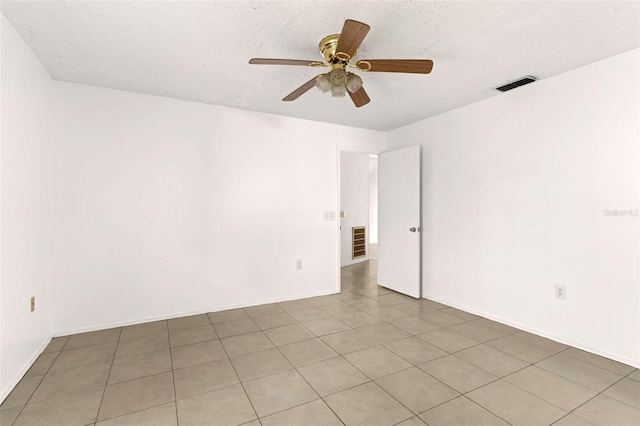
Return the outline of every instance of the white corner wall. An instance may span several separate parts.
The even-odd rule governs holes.
[[[368,244],[369,234],[369,154],[360,152],[341,152],[340,163],[340,211],[344,211],[345,217],[339,218],[341,227],[340,234],[340,247],[341,267],[369,260]],[[366,226],[367,256],[352,259],[352,228],[360,226]]]
[[[53,336],[188,314],[338,292],[338,221],[324,221],[324,211],[338,211],[338,158],[341,148],[382,153],[386,148],[386,133],[67,83],[52,80],[8,22],[2,17],[2,85],[1,228],[0,401],[4,399]],[[29,297],[36,296],[36,313],[29,313]],[[296,270],[296,259],[303,259],[304,270]]]
[[[51,255],[51,229],[50,198],[52,191],[49,178],[52,168],[49,158],[55,141],[50,133],[53,81],[10,24],[0,15],[2,61],[1,66],[1,164],[1,198],[0,243],[2,247],[0,286],[0,401],[4,399],[30,366],[51,336],[51,325],[53,274]],[[30,313],[30,299],[36,296],[36,310]]]
[[[423,293],[426,297],[468,310],[636,366],[640,366],[640,324],[639,203],[640,53],[637,49],[390,132],[389,150],[420,143],[423,148]],[[566,285],[566,301],[554,298],[554,285]],[[632,211],[636,216],[606,216],[604,211]]]

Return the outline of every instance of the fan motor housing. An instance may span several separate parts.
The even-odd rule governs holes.
[[[334,58],[340,34],[334,34],[326,37],[322,39],[319,45],[319,49],[321,53],[324,57],[327,63],[330,63],[333,58]]]
[[[324,57],[326,62],[331,65],[333,69],[345,69],[351,58],[346,54],[342,52],[337,52],[337,48],[340,34],[333,34],[322,39],[319,45],[319,49]]]

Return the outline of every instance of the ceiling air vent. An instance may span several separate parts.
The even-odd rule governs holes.
[[[537,80],[535,77],[531,76],[526,76],[514,82],[513,82],[497,88],[495,89],[502,92],[505,92],[516,88],[533,82]]]

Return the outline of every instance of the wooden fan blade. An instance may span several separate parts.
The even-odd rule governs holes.
[[[356,107],[358,107],[358,108],[367,104],[371,101],[363,86],[359,90],[354,93],[347,91],[352,100]]]
[[[310,80],[292,92],[284,98],[281,100],[286,101],[292,101],[296,99],[303,94],[315,86],[317,75]]]
[[[258,64],[281,65],[292,65],[307,66],[313,63],[318,63],[319,61],[296,60],[288,59],[281,59],[259,58],[250,59],[249,64]]]
[[[340,35],[336,49],[336,57],[341,53],[348,55],[348,58],[339,58],[342,59],[350,60],[354,55],[370,29],[369,25],[353,20],[347,19],[344,24],[342,31]]]
[[[388,60],[359,60],[356,65],[360,70],[374,72],[390,72],[411,73],[428,74],[432,71],[433,65],[433,61],[429,60],[423,60],[403,59],[395,60],[392,59]]]

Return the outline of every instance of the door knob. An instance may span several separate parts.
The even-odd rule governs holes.
[[[412,227],[408,230],[410,230],[410,232],[416,232],[417,230],[417,228],[416,227]]]

